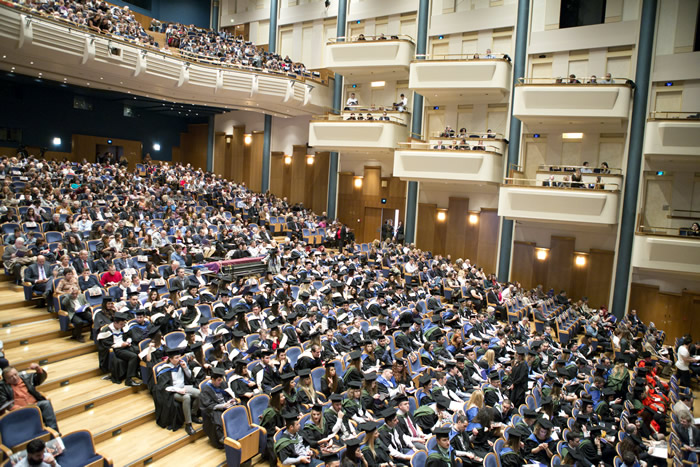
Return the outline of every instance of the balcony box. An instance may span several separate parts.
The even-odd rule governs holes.
[[[326,44],[326,68],[345,76],[346,82],[371,79],[373,80],[406,79],[408,75],[409,65],[415,54],[415,43],[407,36],[399,36],[399,39],[381,40],[370,40],[346,42],[333,41]]]
[[[398,146],[399,141],[407,141],[409,134],[408,128],[405,124],[394,121],[353,121],[343,120],[341,116],[325,116],[311,119],[309,130],[309,145],[318,150],[322,150],[346,152],[376,152],[388,154],[393,154],[394,149]]]
[[[500,187],[498,212],[500,216],[512,219],[527,219],[558,223],[579,224],[597,224],[610,225],[617,224],[617,218],[619,198],[619,191],[558,188],[511,185],[507,184]]]
[[[636,233],[634,241],[632,260],[632,264],[634,268],[675,273],[700,275],[700,240],[693,238],[688,238],[640,233]]]
[[[689,156],[697,158],[700,154],[698,150],[700,146],[700,119],[687,117],[698,114],[655,112],[646,124],[644,153],[648,155],[658,155]]]
[[[516,85],[513,106],[513,115],[527,125],[528,131],[626,131],[631,105],[632,87],[625,84],[532,84],[528,82]]]
[[[495,149],[489,150],[434,150],[432,143],[407,143],[394,153],[394,160],[393,175],[405,180],[430,181],[438,181],[473,182],[481,184],[500,184],[503,176],[503,162],[502,149],[498,153]]]
[[[442,105],[458,103],[494,103],[501,102],[510,94],[512,65],[508,60],[500,59],[451,60],[448,55],[446,60],[417,60],[410,63],[409,84],[410,89],[423,95],[428,101],[430,105]]]

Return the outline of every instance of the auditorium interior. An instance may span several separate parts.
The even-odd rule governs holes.
[[[700,271],[700,0],[0,0],[0,221],[4,270],[0,272],[0,361],[6,369],[0,382],[0,446],[3,466],[20,450],[30,457],[39,437],[46,442],[43,465],[210,465],[319,465],[518,466],[500,449],[522,436],[521,463],[544,465],[697,465],[700,431],[688,439],[681,402],[700,387]],[[475,419],[499,418],[504,398],[512,400],[518,421],[529,408],[541,413],[557,376],[569,395],[556,400],[561,413],[537,418],[536,425],[555,436],[554,451],[527,448],[529,439],[547,442],[509,416],[483,451],[469,411],[477,393],[486,396]],[[641,375],[647,384],[639,401],[653,413],[653,443],[664,455],[641,454],[630,464],[623,440],[640,413],[634,383]],[[329,431],[328,411],[339,420],[328,444],[309,443],[305,426],[319,406]],[[598,444],[576,447],[574,424],[591,394],[600,423],[581,430]],[[496,362],[475,363],[477,375],[451,376],[467,354],[485,343]],[[610,380],[618,363],[633,375],[610,406],[598,379]],[[331,366],[346,384],[339,400],[349,421],[336,415],[332,398],[321,393]],[[421,425],[426,438],[416,437],[410,416],[399,407],[408,396],[412,415],[426,406],[438,422]],[[406,386],[385,376],[400,363],[408,371]],[[462,415],[476,433],[460,451]],[[507,395],[488,403],[494,373]],[[50,440],[61,434],[65,451],[50,458]],[[290,411],[296,405],[302,428],[289,428]],[[363,391],[355,409],[353,367]],[[229,396],[211,383],[223,374]],[[230,402],[204,408],[211,395]],[[539,352],[546,339],[554,339],[548,355]],[[517,390],[521,367],[529,387]],[[655,370],[642,354],[651,349]],[[424,401],[425,381],[434,388]],[[398,409],[398,428],[389,428]],[[310,377],[312,397],[302,382]]]

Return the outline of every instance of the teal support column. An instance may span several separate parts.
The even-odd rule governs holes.
[[[279,8],[279,0],[270,0],[270,15],[269,30],[268,51],[272,53],[277,53],[276,47],[277,41]]]
[[[521,121],[513,116],[513,111],[515,96],[515,88],[519,78],[524,77],[527,54],[527,45],[530,4],[529,0],[519,0],[518,5],[516,33],[515,54],[513,61],[512,97],[510,110],[509,145],[505,173],[507,174],[512,165],[517,167],[519,160],[521,133]],[[498,280],[504,282],[509,279],[514,227],[514,221],[503,218],[501,225],[498,265]]]
[[[337,190],[339,162],[339,154],[336,152],[330,152],[328,188],[327,205],[327,215],[328,219],[335,219],[337,208]],[[336,38],[345,37],[346,33],[348,0],[338,0],[338,7]],[[343,76],[336,73],[334,77],[333,113],[339,114],[342,109],[343,91]]]
[[[215,124],[215,118],[213,115],[208,118],[207,151],[206,164],[206,171],[213,172],[213,167],[214,163],[213,159],[214,155],[214,146]]]
[[[418,182],[409,180],[407,190],[404,229],[405,239],[405,244],[414,243],[417,223],[418,193]],[[427,48],[428,30],[428,23],[430,15],[430,0],[420,0],[418,8],[417,23],[416,59],[424,60]],[[423,120],[424,100],[422,95],[414,93],[412,105],[411,136],[415,138],[421,138],[423,131]]]
[[[262,158],[262,171],[261,192],[265,193],[270,189],[269,185],[270,181],[271,148],[271,137],[272,117],[266,114],[264,118],[263,151]]]
[[[263,146],[262,159],[261,192],[267,192],[270,188],[271,144],[272,118],[270,115],[264,115],[264,122]],[[272,53],[276,53],[277,33],[277,22],[279,11],[279,5],[278,0],[270,0],[270,24],[268,50]]]
[[[617,318],[622,318],[625,314],[627,306],[632,252],[636,219],[636,213],[643,155],[643,149],[650,81],[650,75],[652,62],[657,4],[657,0],[644,0],[642,9],[635,76],[636,87],[634,97],[630,133],[629,150],[625,175],[622,212],[620,227],[612,306],[612,311]]]
[[[218,31],[219,27],[220,9],[220,0],[212,0],[211,5],[211,15],[210,28],[215,31]]]

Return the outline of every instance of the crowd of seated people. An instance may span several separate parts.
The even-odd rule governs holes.
[[[689,411],[679,405],[677,419],[668,420],[672,405],[688,395],[690,365],[696,362],[686,342],[676,350],[664,346],[664,333],[641,321],[634,310],[618,321],[606,308],[591,309],[585,299],[575,302],[563,291],[525,290],[517,282],[503,283],[467,260],[455,260],[394,242],[391,233],[365,250],[346,238],[346,228],[268,194],[260,194],[189,166],[150,165],[133,172],[115,165],[77,164],[13,157],[0,159],[0,174],[4,179],[0,202],[3,223],[20,224],[2,258],[7,272],[20,275],[39,293],[59,294],[61,310],[68,312],[76,329],[92,327],[99,351],[100,368],[117,384],[141,385],[140,361],[145,363],[159,427],[196,433],[192,424],[202,423],[213,445],[223,447],[223,410],[266,393],[269,403],[256,422],[267,430],[268,441],[265,456],[271,465],[304,463],[334,465],[342,446],[345,465],[408,464],[415,452],[424,451],[430,466],[454,465],[456,456],[466,465],[482,465],[486,456],[498,456],[502,465],[549,464],[556,455],[564,464],[613,465],[618,448],[625,464],[666,465],[650,454],[650,443],[666,438],[689,458],[700,439],[688,424]],[[203,274],[198,265],[218,256],[261,257],[267,272],[255,278]],[[336,250],[304,244],[302,226],[326,228]],[[277,243],[266,227],[273,215],[287,215],[286,241]],[[0,394],[21,394],[20,382],[9,370]],[[674,361],[681,381],[662,382]],[[37,367],[34,380],[21,379],[25,386],[41,384],[43,371]],[[571,339],[560,342],[558,327],[569,326]],[[60,234],[55,246],[45,245],[49,232]],[[508,315],[514,308],[521,318],[509,323]],[[40,221],[53,230],[31,228]],[[94,249],[83,244],[96,239]]]
[[[485,133],[468,131],[466,128],[461,128],[458,132],[454,129],[449,126],[447,126],[444,131],[441,132],[439,136],[442,138],[449,138],[453,139],[455,138],[464,139],[468,138],[493,139],[497,138],[498,135],[489,128]]]
[[[556,78],[555,83],[558,84],[615,84],[615,80],[612,78],[611,73],[606,73],[603,78],[598,78],[596,75],[592,75],[588,78],[584,78],[580,79],[576,77],[576,75],[572,73],[568,78],[564,78],[560,77]]]
[[[384,111],[385,108],[389,108],[394,111],[401,112],[406,112],[408,107],[408,100],[404,93],[400,94],[399,101],[388,106],[379,106],[373,105],[370,107],[364,107],[359,105],[359,101],[354,92],[352,92],[348,98],[346,102],[345,106],[343,110],[348,111],[358,110],[362,108],[365,108],[369,110],[379,110]]]
[[[266,52],[243,38],[229,33],[175,23],[162,24],[154,19],[149,28],[159,32],[165,25],[165,31],[167,44],[157,44],[153,36],[147,32],[135,18],[128,6],[121,8],[102,1],[82,0],[13,0],[13,2],[42,14],[71,22],[77,25],[87,27],[97,32],[108,34],[137,43],[142,46],[162,47],[161,51],[172,54],[172,49],[178,50],[190,59],[254,68],[303,76],[320,76],[315,72],[308,72],[303,63],[294,63],[288,56],[284,57]]]
[[[571,175],[566,175],[560,180],[555,177],[555,175],[550,175],[548,179],[542,181],[542,186],[548,187],[571,188],[602,190],[606,189],[602,177],[598,174],[610,174],[611,172],[607,162],[602,162],[599,168],[591,168],[589,161],[584,161],[582,167],[574,166],[549,166],[547,170],[550,172],[563,172]],[[592,174],[597,175],[594,183],[585,183],[582,176]]]

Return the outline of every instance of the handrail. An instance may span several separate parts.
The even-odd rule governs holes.
[[[657,235],[663,235],[677,237],[682,237],[696,240],[700,240],[700,236],[695,235],[691,234],[693,229],[690,227],[668,227],[646,226],[640,223],[637,228],[636,232],[639,233]]]
[[[485,53],[482,55],[478,53],[470,54],[458,54],[415,54],[415,60],[429,61],[452,60],[472,61],[493,60],[502,60],[510,62],[511,60],[508,54],[498,53],[500,54],[490,53]]]
[[[502,155],[497,146],[489,145],[484,145],[482,146],[465,144],[467,145],[451,146],[441,149],[435,148],[433,144],[429,142],[399,142],[399,146],[409,146],[405,149],[428,151],[458,151],[456,152],[473,151],[485,152],[498,155]]]
[[[575,171],[575,169],[581,169],[582,173],[596,175],[622,175],[622,168],[612,168],[604,169],[592,167],[579,166],[571,165],[562,165],[542,164],[538,165],[538,170],[550,172],[560,172],[571,173]],[[587,172],[583,172],[584,168],[588,170]],[[602,170],[607,170],[607,172],[603,172]],[[559,170],[552,170],[557,169]]]
[[[660,111],[652,111],[649,118],[653,120],[676,120],[691,119],[696,120],[700,119],[700,112]]]
[[[533,85],[542,84],[548,85],[555,84],[580,85],[609,85],[611,84],[632,86],[633,81],[627,78],[619,77],[611,77],[611,82],[607,82],[603,77],[597,77],[594,75],[590,77],[576,77],[572,78],[566,77],[538,78],[526,78],[522,77],[518,78],[518,84],[529,84]],[[571,82],[571,78],[576,81]]]
[[[563,182],[544,180],[510,177],[506,177],[503,184],[508,185],[530,187],[563,188],[570,189],[609,191],[619,191],[621,185],[617,183],[591,183],[591,184],[580,182],[563,181]],[[576,183],[580,183],[580,186],[572,186]]]
[[[700,210],[680,209],[672,209],[671,214],[672,216],[677,215],[674,213],[679,212],[684,213],[688,213],[688,216],[684,216],[687,217],[693,217],[698,216],[696,217],[700,218]]]
[[[436,130],[431,132],[430,138],[445,139],[454,139],[456,140],[473,138],[484,139],[505,139],[504,134],[500,133],[493,132],[489,133],[486,131],[471,131],[459,132],[455,131],[455,136],[446,135],[445,130]]]
[[[383,111],[400,113],[405,112],[411,112],[406,105],[405,110],[398,110],[394,104],[385,105],[381,104],[380,105],[374,104],[368,105],[357,105],[344,105],[343,110],[345,112],[351,111],[352,112],[378,112],[376,111],[383,112]]]
[[[390,116],[388,115],[389,120],[380,120],[379,116],[370,120],[350,120],[343,115],[331,114],[313,116],[312,121],[331,121],[338,122],[361,123],[394,123],[406,126],[406,123],[402,120],[392,115]]]
[[[218,62],[210,60],[210,57],[172,48],[164,49],[148,44],[142,43],[124,36],[103,32],[87,26],[78,24],[60,17],[48,16],[31,8],[27,8],[19,4],[9,4],[4,1],[0,1],[0,7],[16,10],[31,15],[33,19],[42,21],[82,32],[134,47],[146,52],[183,61],[188,63],[219,68],[233,68],[248,72],[279,75],[302,82],[309,80],[321,84],[328,85],[322,79],[313,76],[309,77],[289,72],[282,72],[265,68],[258,68],[252,66]],[[189,58],[184,54],[188,54],[205,58],[200,60]]]
[[[377,35],[368,35],[360,34],[356,36],[340,36],[328,39],[326,43],[344,43],[367,42],[390,41],[407,41],[415,44],[415,40],[410,35],[400,34],[394,34],[387,36],[383,34]]]

